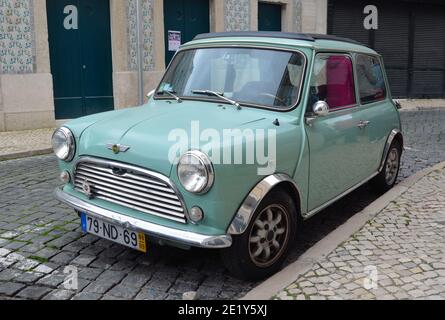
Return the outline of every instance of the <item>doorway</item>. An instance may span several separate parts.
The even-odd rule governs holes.
[[[165,37],[165,54],[166,65],[168,65],[176,52],[179,45],[191,41],[196,35],[210,32],[209,1],[207,0],[164,0],[164,15]]]
[[[51,70],[53,77],[55,112],[56,119],[71,119],[101,112],[109,111],[114,109],[113,94],[110,13],[109,0],[47,0],[47,12]]]
[[[269,3],[259,2],[258,5],[258,31],[282,31],[282,5]]]

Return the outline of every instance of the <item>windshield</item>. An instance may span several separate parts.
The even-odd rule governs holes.
[[[299,99],[305,64],[305,59],[302,53],[267,49],[240,48],[229,47],[225,48],[205,48],[182,51],[178,53],[168,69],[158,89],[156,98],[172,98],[162,92],[170,92],[184,99],[212,99],[223,102],[223,100],[214,95],[205,97],[196,91],[203,90],[212,91],[232,100],[243,104],[268,107],[285,110],[295,106]]]

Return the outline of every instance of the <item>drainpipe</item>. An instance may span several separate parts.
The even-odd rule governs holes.
[[[143,21],[141,4],[141,0],[136,0],[136,19],[137,41],[137,53],[138,75],[138,86],[139,84],[138,93],[138,99],[139,105],[144,104],[144,78],[143,55],[143,26],[142,28]]]

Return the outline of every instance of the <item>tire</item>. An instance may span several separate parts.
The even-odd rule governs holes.
[[[372,187],[377,193],[382,194],[388,191],[393,188],[397,181],[398,176],[400,169],[400,164],[402,152],[401,144],[397,141],[393,141],[391,145],[386,159],[382,170],[371,182]]]
[[[294,202],[288,193],[281,189],[277,189],[270,192],[254,214],[246,231],[241,235],[233,236],[233,242],[231,247],[221,251],[221,256],[224,264],[231,274],[238,278],[245,280],[260,280],[270,276],[278,271],[282,265],[289,251],[290,246],[294,243],[297,224],[297,214]]]

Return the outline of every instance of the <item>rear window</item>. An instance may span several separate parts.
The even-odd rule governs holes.
[[[367,104],[387,99],[386,98],[387,92],[384,78],[383,74],[383,70],[379,59],[375,57],[367,55],[361,54],[357,54],[357,71],[358,83],[360,98],[362,104]]]

